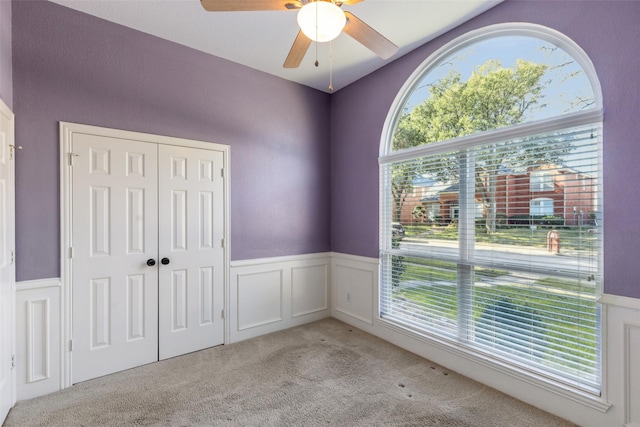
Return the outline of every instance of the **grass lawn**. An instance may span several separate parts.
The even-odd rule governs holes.
[[[596,303],[583,283],[555,277],[541,277],[534,279],[526,286],[507,271],[476,268],[474,272],[475,283],[495,283],[490,285],[471,286],[471,321],[475,325],[487,310],[492,310],[491,304],[501,300],[508,300],[535,313],[539,323],[533,330],[543,335],[544,350],[543,365],[563,366],[570,371],[575,371],[583,359],[588,361],[587,376],[595,376],[597,371],[596,337],[597,325]],[[406,284],[392,288],[393,296],[407,312],[425,319],[449,319],[450,325],[457,325],[459,316],[457,277],[457,267],[456,263],[403,256],[401,267],[396,270],[398,277],[397,283]],[[435,323],[430,326],[437,333],[441,326]],[[578,322],[573,316],[579,312],[581,317]],[[525,332],[530,325],[523,324],[522,328]]]

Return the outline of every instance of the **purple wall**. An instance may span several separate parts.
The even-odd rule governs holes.
[[[395,96],[413,71],[438,48],[466,32],[488,25],[506,22],[528,22],[544,25],[562,32],[582,47],[594,64],[602,86],[605,116],[604,122],[605,260],[605,293],[640,298],[640,286],[637,266],[640,259],[640,169],[640,121],[636,118],[640,107],[640,56],[636,54],[640,45],[640,32],[637,27],[640,16],[640,1],[526,1],[514,0],[503,3],[472,20],[334,94],[331,100],[332,126],[332,185],[331,189],[332,251],[378,258],[378,167],[377,162],[382,127]]]
[[[9,1],[0,1],[0,97],[9,108],[13,108],[12,66],[12,50],[11,43],[12,39],[11,30],[12,32],[11,19],[12,3]]]
[[[232,260],[328,251],[378,257],[378,152],[383,123],[395,96],[409,75],[435,50],[465,32],[495,23],[524,21],[545,25],[566,34],[585,50],[594,63],[602,85],[605,110],[605,292],[612,294],[640,298],[634,266],[640,258],[640,168],[636,167],[640,157],[638,106],[640,58],[635,54],[640,43],[636,24],[640,15],[640,1],[540,1],[510,0],[349,86],[331,96],[47,2],[0,2],[0,96],[15,110],[17,143],[25,147],[18,155],[16,173],[17,245],[17,277],[18,281],[59,276],[59,219],[58,120],[224,143],[231,145],[231,179]],[[13,69],[7,61],[6,45],[13,43]],[[326,117],[331,112],[331,135],[328,122],[316,117]],[[5,18],[12,5],[13,22]],[[7,27],[11,30],[13,39],[6,37]]]
[[[228,144],[231,148],[231,256],[233,260],[330,251],[330,190],[329,95],[48,2],[13,1],[13,88],[17,143],[23,146],[16,163],[17,281],[60,276],[59,153],[58,121],[65,121]]]

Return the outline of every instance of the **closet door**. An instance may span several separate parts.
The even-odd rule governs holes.
[[[167,145],[160,145],[159,150],[159,261],[159,358],[163,359],[221,344],[224,340],[223,306],[224,286],[224,250],[222,240],[224,236],[224,211],[223,152]]]
[[[156,361],[158,353],[158,273],[157,144],[79,133],[74,133],[72,147],[72,262],[73,350],[72,355],[73,383]]]

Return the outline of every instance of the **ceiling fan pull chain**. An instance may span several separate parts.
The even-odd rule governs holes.
[[[333,93],[332,74],[332,41],[329,41],[329,85],[328,90]]]
[[[315,54],[316,58],[315,65],[317,67],[319,66],[318,55],[318,14],[318,3],[316,0],[315,5],[316,10],[315,17],[316,24],[315,31],[316,35],[315,42]]]

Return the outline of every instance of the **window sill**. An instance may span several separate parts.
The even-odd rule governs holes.
[[[387,331],[395,334],[399,334],[411,340],[408,344],[412,351],[422,356],[415,348],[415,343],[421,343],[436,348],[449,354],[487,369],[486,371],[480,370],[475,370],[473,379],[490,386],[495,383],[495,378],[491,371],[500,373],[518,381],[534,386],[544,392],[559,396],[593,409],[604,414],[613,406],[600,397],[555,381],[551,379],[500,361],[471,351],[461,345],[452,343],[436,336],[422,334],[388,321],[378,318],[376,322],[376,326],[383,328]],[[455,371],[455,363],[451,357],[441,360],[431,360],[435,363],[441,364]],[[402,348],[404,340],[397,344]]]

